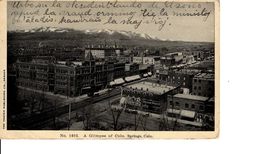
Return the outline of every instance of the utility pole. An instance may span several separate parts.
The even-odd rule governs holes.
[[[68,130],[70,130],[70,126],[71,114],[71,103],[69,100],[69,104],[68,117]],[[69,72],[68,70],[67,84],[67,100],[69,97],[69,87],[70,79]]]
[[[69,102],[69,109],[68,122],[68,130],[70,130],[70,126],[71,114],[71,102]]]
[[[122,92],[123,94],[123,89],[121,85],[120,87],[121,93],[120,94],[122,99],[122,94],[123,96]]]

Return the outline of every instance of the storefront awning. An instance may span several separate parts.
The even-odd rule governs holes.
[[[182,110],[181,111],[181,116],[183,117],[194,118],[195,116],[195,112],[194,111]]]
[[[127,82],[132,81],[139,79],[140,79],[140,75],[133,75],[135,76],[126,77],[125,79]]]
[[[122,84],[126,82],[121,78],[117,79],[114,80],[114,81],[116,85]]]
[[[174,109],[167,109],[167,113],[180,114],[180,110]]]
[[[116,83],[113,81],[112,81],[108,84],[111,86],[115,85]]]
[[[91,88],[91,87],[83,87],[82,90],[92,89]]]

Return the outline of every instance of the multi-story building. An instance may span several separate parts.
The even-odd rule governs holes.
[[[139,74],[139,64],[133,63],[126,63],[125,66],[125,75],[128,76]]]
[[[206,51],[199,50],[196,50],[192,51],[186,51],[182,53],[186,56],[188,56],[192,55],[193,56],[195,60],[202,60],[207,56],[203,53]]]
[[[104,59],[115,58],[117,56],[116,51],[120,49],[112,48],[87,48],[86,47],[85,52],[87,52],[91,51],[94,57],[98,59]]]
[[[205,60],[201,61],[198,63],[194,64],[190,66],[189,67],[189,68],[194,69],[198,69],[206,71],[210,70],[214,71],[215,69],[215,63],[214,59],[212,60]]]
[[[133,63],[142,64],[150,64],[154,65],[158,63],[160,61],[160,57],[158,56],[148,56],[150,57],[147,56],[145,57],[133,57]]]
[[[193,77],[201,71],[194,69],[177,69],[171,68],[168,70],[163,71],[159,74],[159,78],[160,80],[165,82],[170,85],[175,86],[179,86],[183,88],[188,88],[190,91],[191,93],[192,89],[192,85]]]
[[[161,64],[163,68],[168,67],[172,67],[170,66],[181,64],[183,60],[183,54],[180,52],[177,52],[173,53],[169,53],[164,56],[163,55],[160,59]]]
[[[186,55],[185,57],[184,55],[183,62],[185,64],[191,64],[196,62],[193,55]]]
[[[17,71],[16,72],[17,84],[18,86],[27,87],[38,90],[45,91],[54,91],[54,64],[50,62],[46,63],[43,61],[34,60],[31,62],[18,62],[16,63],[16,67]]]
[[[206,112],[208,105],[207,106],[209,98],[209,97],[198,96],[186,94],[176,94],[174,95],[168,95],[168,99],[167,114],[169,117],[175,117],[181,119],[192,121],[199,118],[201,117],[195,117]]]
[[[142,110],[148,112],[157,113],[161,113],[166,110],[167,106],[167,95],[172,94],[175,88],[173,86],[169,86],[150,82],[143,82],[145,81],[137,83],[130,85],[129,85],[123,88],[123,95],[126,99],[127,107],[133,109]]]
[[[192,86],[192,94],[195,95],[203,96],[208,97],[214,97],[214,90],[215,92],[214,83],[214,73],[200,73],[196,75],[195,75],[193,79]]]
[[[143,57],[133,57],[133,63],[142,64],[143,64]]]
[[[115,75],[113,77],[114,79],[121,78],[125,76],[125,63],[123,63],[117,62],[119,63],[114,63],[113,75]]]
[[[101,59],[105,60],[109,59],[113,59],[115,58],[117,54],[116,53],[119,49],[119,51],[124,50],[120,48],[108,47],[89,47],[84,48],[62,49],[55,49],[55,51],[52,51],[50,55],[54,56],[57,60],[64,61],[68,60],[73,61],[84,61],[88,53],[89,52],[91,51],[94,58],[97,59]]]
[[[139,64],[139,74],[141,75],[148,74],[146,73],[152,74],[154,70],[154,65],[145,64],[141,64],[140,66]]]
[[[209,99],[209,97],[198,96],[194,95],[186,94],[176,94],[174,95],[168,95],[168,108],[171,109],[171,108],[181,110],[187,110],[199,112],[204,112],[206,104]]]
[[[87,56],[86,56],[84,61],[56,61],[52,59],[50,60],[44,60],[38,59],[27,62],[21,62],[19,60],[16,64],[17,72],[17,82],[18,86],[20,86],[43,91],[47,91],[69,96],[78,96],[87,93],[91,95],[95,92],[105,87],[110,82],[114,79],[114,72],[116,72],[116,77],[123,75],[122,72],[125,68],[122,64],[113,64],[112,62],[104,61],[99,61],[95,60],[91,52],[88,52]],[[114,65],[116,66],[116,71],[114,71]]]

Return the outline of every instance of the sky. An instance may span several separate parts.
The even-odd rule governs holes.
[[[139,27],[136,30],[133,25],[119,24],[104,24],[104,21],[107,21],[109,17],[101,17],[103,23],[92,23],[88,22],[78,23],[64,23],[58,24],[63,15],[64,11],[75,12],[86,12],[89,8],[81,9],[83,8],[76,8],[66,7],[66,5],[71,6],[73,2],[60,2],[63,8],[53,7],[49,9],[56,12],[56,16],[50,16],[55,19],[57,22],[47,23],[25,23],[22,15],[20,19],[21,22],[13,22],[18,16],[10,15],[16,13],[27,13],[36,11],[39,9],[41,15],[46,9],[46,7],[36,8],[25,7],[15,8],[12,7],[13,2],[8,2],[8,30],[20,30],[29,29],[48,26],[53,27],[71,28],[76,29],[82,30],[95,29],[104,29],[119,30],[132,31],[138,33],[144,33],[157,38],[161,39],[165,39],[183,41],[211,42],[214,42],[214,22],[215,16],[214,7],[214,3],[181,3],[185,4],[185,8],[176,8],[177,3],[173,3],[174,8],[166,8],[164,2],[158,3],[158,8],[151,8],[152,3],[148,2],[142,3],[142,8],[117,8],[109,9],[105,8],[93,9],[91,11],[94,15],[98,11],[111,12],[115,13],[122,12],[136,12],[132,19],[139,21],[141,20],[143,21]],[[144,21],[155,21],[150,17],[143,17],[140,10],[144,9],[151,10],[156,13],[156,17],[154,19],[158,22],[161,18],[163,22],[167,17],[168,19],[163,28],[159,31],[159,25],[151,24],[144,24]],[[177,13],[188,13],[200,12],[204,9],[211,12],[205,21],[205,16],[176,16]],[[162,16],[158,14],[163,7],[168,12],[168,16]],[[118,22],[129,17],[128,15],[123,17],[112,17]],[[195,8],[188,8],[189,4],[195,4]],[[42,2],[40,3],[50,5],[52,2]],[[39,3],[37,2],[30,2],[35,6]],[[42,16],[36,15],[35,18],[39,18]],[[126,5],[130,4],[125,2],[126,3],[120,3]],[[74,19],[74,17],[64,17]],[[77,2],[78,4],[85,2]]]

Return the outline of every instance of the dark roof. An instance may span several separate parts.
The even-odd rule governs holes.
[[[95,60],[93,56],[91,51],[88,51],[86,58],[85,56],[85,60],[86,60],[90,61]]]

